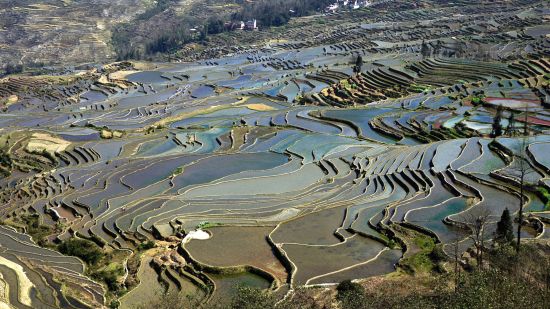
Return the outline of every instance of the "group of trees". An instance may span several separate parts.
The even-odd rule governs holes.
[[[156,18],[163,18],[160,14],[168,9],[178,1],[175,0],[161,0],[153,2],[156,4],[137,16],[134,20],[130,22],[118,24],[113,28],[111,36],[111,42],[117,55],[117,60],[123,60],[134,59],[138,60],[147,55],[159,52],[168,52],[172,46],[176,46],[183,37],[182,33],[188,34],[188,25],[183,18],[177,25],[171,27],[170,31],[163,32],[161,35],[156,35],[151,38],[147,38],[144,43],[137,41],[138,35],[140,28],[149,21]]]
[[[111,38],[118,60],[137,59],[159,53],[170,53],[187,43],[204,41],[209,36],[232,30],[231,26],[226,28],[226,22],[238,22],[256,19],[261,27],[281,26],[289,22],[290,18],[308,15],[322,10],[335,1],[331,0],[266,0],[254,1],[234,0],[242,7],[239,11],[230,15],[215,15],[203,20],[199,20],[191,16],[183,16],[175,22],[167,26],[169,31],[164,31],[145,38],[145,42],[136,42],[136,35],[141,24],[156,18],[162,18],[162,12],[170,8],[175,0],[160,0],[152,7],[143,13],[137,16],[133,22],[119,24],[113,29]]]
[[[355,64],[353,68],[353,72],[356,73],[361,73],[363,64],[363,59],[361,55],[358,55],[355,61]]]
[[[76,238],[71,238],[63,242],[58,246],[58,250],[65,255],[69,255],[78,257],[88,264],[93,265],[97,263],[104,255],[100,248],[93,242],[88,240]]]
[[[16,64],[8,63],[5,68],[5,74],[7,75],[11,74],[15,74],[23,72],[24,68],[22,64]]]
[[[106,252],[94,241],[75,237],[63,241],[57,246],[57,250],[63,254],[78,257],[87,264],[87,269],[86,274],[90,276],[93,279],[104,283],[110,292],[117,294],[123,291],[123,286],[119,281],[119,277],[123,276],[125,272],[124,268],[121,263],[113,260],[113,254]],[[149,247],[149,243],[145,246]]]
[[[326,7],[334,2],[334,0],[262,0],[253,2],[245,1],[236,1],[242,3],[243,7],[241,11],[232,16],[232,20],[247,20],[256,19],[262,27],[281,26],[287,23],[291,17],[296,17],[309,15],[313,13],[321,11]]]
[[[502,123],[504,108],[502,105],[499,105],[496,110],[495,116],[493,118],[492,128],[491,133],[491,137],[495,138],[503,135],[512,136],[517,135],[518,131],[518,128],[516,128],[515,111],[509,111],[508,123],[506,127],[503,127]],[[525,129],[523,133],[525,135],[529,133]],[[525,118],[528,114],[527,110],[525,112]],[[527,117],[524,121],[527,122]]]
[[[207,21],[198,21],[192,17],[185,17],[178,20],[176,24],[170,26],[170,30],[146,39],[143,44],[134,41],[137,24],[124,23],[115,27],[112,34],[112,40],[118,60],[139,59],[159,53],[169,53],[174,51],[185,44],[195,42],[203,41],[210,35],[216,34],[227,31],[222,17],[218,16],[211,16]]]
[[[211,16],[205,21],[199,21],[194,18],[190,17],[183,18],[172,28],[170,32],[166,32],[150,41],[145,44],[145,55],[152,55],[158,53],[169,53],[174,51],[185,44],[189,43],[202,41],[206,40],[208,36],[218,34],[230,30],[230,28],[226,28],[224,19],[220,16]]]
[[[502,122],[503,107],[504,106],[500,105],[497,108],[496,113],[493,119],[492,129],[491,136],[493,137],[497,137],[502,135],[503,134],[503,130],[501,122]]]

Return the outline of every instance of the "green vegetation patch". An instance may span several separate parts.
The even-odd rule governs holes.
[[[121,264],[115,263],[111,263],[107,265],[107,266],[100,270],[94,271],[96,272],[91,273],[91,277],[96,280],[104,282],[106,284],[110,291],[116,292],[120,289],[120,285],[118,283],[118,277],[124,275],[124,269]]]
[[[540,186],[537,188],[543,199],[543,202],[545,202],[545,209],[543,210],[547,211],[550,210],[550,193],[547,188]]]
[[[103,258],[104,254],[98,246],[93,242],[88,240],[76,238],[71,238],[63,242],[58,246],[58,250],[65,255],[69,255],[78,257],[88,264],[91,265],[95,265]]]
[[[414,83],[409,86],[409,87],[411,91],[419,93],[430,91],[432,88],[431,86],[422,84],[416,84]]]
[[[25,215],[21,217],[21,218],[24,223],[26,227],[26,231],[32,238],[35,242],[41,246],[47,246],[47,241],[46,237],[52,233],[52,228],[48,226],[40,224],[39,216],[35,214],[32,215]]]
[[[344,280],[338,284],[337,289],[336,287],[337,293],[336,299],[341,303],[343,308],[356,309],[363,308],[365,303],[365,293],[364,289],[360,284],[352,282],[351,280]]]
[[[483,95],[473,95],[470,100],[472,104],[477,105],[478,105],[484,102],[484,100],[482,100],[486,97]]]
[[[439,272],[443,271],[439,263],[446,259],[446,256],[442,249],[441,245],[437,245],[432,237],[426,235],[418,234],[412,239],[413,244],[421,250],[401,260],[399,264],[400,268],[409,274],[422,273]]]
[[[199,229],[205,229],[213,227],[220,226],[223,224],[219,223],[212,222],[206,221],[202,221],[204,222],[200,222],[197,227]]]
[[[176,175],[182,174],[184,170],[184,167],[183,166],[181,167],[176,168],[172,174],[175,176]]]
[[[143,251],[148,250],[154,248],[155,248],[155,242],[150,240],[139,244],[137,248],[139,251]]]

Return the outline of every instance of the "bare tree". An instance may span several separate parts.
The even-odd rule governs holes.
[[[516,125],[514,112],[512,110],[508,119],[508,124],[505,131],[505,135],[508,136],[512,137],[516,135],[517,134],[517,130]]]
[[[491,137],[495,138],[502,135],[502,126],[501,122],[502,120],[503,106],[499,105],[496,110],[496,113],[493,119]]]
[[[355,65],[353,69],[354,72],[358,74],[361,73],[363,64],[363,59],[361,55],[358,55],[355,61]]]
[[[527,104],[525,107],[524,115],[523,128],[521,140],[521,147],[515,159],[514,158],[515,166],[513,167],[518,173],[519,179],[518,183],[520,192],[520,201],[518,215],[517,241],[516,246],[516,250],[518,253],[520,249],[521,239],[521,234],[523,218],[523,209],[525,202],[525,196],[524,196],[526,181],[526,177],[530,174],[536,172],[529,163],[526,151],[529,141],[529,132],[528,113],[529,115]]]
[[[455,229],[455,233],[453,243],[454,265],[455,285],[454,289],[456,294],[458,291],[458,289],[460,281],[460,272],[461,270],[459,266],[459,245],[461,238],[459,234],[457,229]]]
[[[491,213],[487,208],[478,207],[467,212],[461,216],[461,220],[471,231],[469,238],[473,241],[476,251],[476,260],[479,268],[483,267],[482,266],[483,260],[483,252],[485,236],[485,228],[489,220]]]
[[[420,52],[422,56],[422,59],[424,59],[430,56],[430,52],[431,52],[429,47],[427,43],[423,40],[421,45],[421,49]]]

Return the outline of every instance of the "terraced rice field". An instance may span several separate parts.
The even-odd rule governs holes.
[[[45,239],[50,244],[74,237],[95,239],[104,249],[136,253],[143,242],[154,241],[164,249],[145,253],[134,275],[127,268],[118,281],[124,286],[131,276],[142,282],[121,299],[122,308],[130,308],[161,292],[199,294],[202,300],[217,302],[230,297],[234,284],[241,283],[282,292],[304,285],[320,285],[391,273],[404,255],[416,249],[402,231],[407,229],[428,235],[447,249],[457,240],[466,252],[469,233],[465,218],[482,210],[490,214],[489,230],[493,230],[504,208],[516,214],[520,205],[518,166],[529,167],[525,197],[527,239],[548,237],[549,218],[548,197],[540,193],[550,189],[550,108],[550,42],[546,27],[543,37],[526,30],[541,23],[542,11],[548,10],[548,2],[516,1],[508,6],[497,1],[486,11],[491,17],[490,35],[485,21],[477,20],[478,27],[466,27],[471,17],[453,4],[439,9],[386,12],[374,19],[369,10],[324,17],[330,25],[346,17],[349,30],[325,33],[294,43],[281,43],[246,49],[214,59],[182,63],[164,63],[151,70],[141,71],[130,62],[105,66],[68,85],[32,84],[30,80],[16,79],[0,84],[0,97],[17,94],[19,99],[0,112],[0,154],[8,153],[11,161],[0,161],[0,213],[5,223],[25,229],[17,218],[32,215],[42,224],[55,227]],[[0,300],[22,308],[62,307],[95,308],[106,305],[106,287],[86,277],[83,261],[36,245],[27,235],[0,225],[0,284],[10,287]],[[489,46],[503,53],[498,57],[472,55],[457,47],[461,46]],[[454,28],[433,24],[430,31],[416,30],[415,18],[465,24]],[[503,136],[491,139],[492,122],[499,105],[503,105]],[[360,72],[353,73],[354,57],[361,53],[364,63]],[[113,72],[131,72],[125,78],[113,79]],[[421,44],[428,44],[429,54],[420,55]],[[471,36],[486,33],[473,43]]]

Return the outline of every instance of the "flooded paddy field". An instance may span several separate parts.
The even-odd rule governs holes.
[[[487,10],[491,23],[476,19],[477,27],[460,26],[473,20],[453,4],[438,10],[387,12],[374,19],[369,10],[313,17],[313,21],[325,18],[329,30],[310,33],[296,28],[289,29],[291,36],[303,31],[304,40],[273,43],[249,48],[204,61],[168,63],[140,71],[133,62],[119,62],[82,75],[82,80],[74,85],[52,84],[22,89],[23,81],[12,80],[13,85],[0,88],[0,99],[16,93],[19,99],[0,111],[0,217],[0,283],[10,288],[0,300],[16,307],[60,307],[99,308],[114,298],[103,278],[89,275],[85,261],[48,249],[73,238],[90,240],[112,255],[124,253],[115,282],[125,294],[120,300],[121,308],[130,308],[163,294],[196,295],[200,302],[224,302],[234,294],[237,283],[282,292],[302,286],[331,285],[343,280],[385,275],[396,270],[402,258],[417,249],[406,230],[428,236],[447,250],[452,243],[468,244],[467,217],[483,212],[489,214],[489,230],[493,230],[505,207],[514,215],[525,202],[525,238],[547,238],[549,234],[550,148],[550,68],[548,27],[541,24],[542,10],[536,1],[524,1],[501,11]],[[521,168],[530,168],[523,200],[518,186]],[[428,22],[421,25],[431,31],[417,32],[415,19],[428,17],[452,28]],[[470,55],[472,48],[500,51],[500,55]],[[507,46],[495,42],[497,36],[516,43]],[[118,71],[133,71],[124,78],[112,78]],[[483,34],[489,28],[492,37],[470,37]],[[356,66],[357,55],[362,56],[362,65]],[[49,226],[39,235],[36,227]],[[510,31],[521,31],[522,36],[512,36]],[[495,135],[495,122],[502,130]]]

